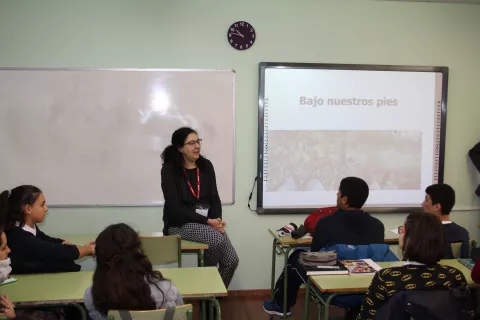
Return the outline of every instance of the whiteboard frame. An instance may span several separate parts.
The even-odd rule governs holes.
[[[194,69],[172,68],[173,69],[165,68],[76,68],[72,67],[60,68],[53,67],[53,68],[42,67],[37,68],[23,67],[0,67],[0,71],[82,71],[107,71],[148,72],[157,71],[180,72],[231,72],[234,74],[233,81],[233,99],[232,103],[233,113],[233,133],[232,150],[233,154],[232,187],[232,202],[222,202],[221,205],[231,205],[235,204],[236,166],[236,73],[235,69]],[[161,203],[151,203],[129,204],[124,204],[120,205],[116,204],[104,204],[100,205],[96,204],[72,204],[68,205],[64,204],[49,205],[50,208],[98,208],[121,207],[164,207],[164,201]]]
[[[264,127],[265,83],[265,71],[268,69],[319,69],[342,70],[383,71],[423,72],[442,73],[441,115],[440,126],[439,160],[438,169],[438,183],[443,183],[444,177],[445,144],[446,138],[446,124],[449,68],[439,66],[435,67],[423,66],[391,65],[348,64],[308,63],[259,62],[259,69],[258,100],[258,137],[257,160],[257,176],[258,180],[257,189],[257,204],[256,211],[258,215],[271,214],[308,214],[319,208],[263,208],[263,181],[264,163],[263,159],[264,147]],[[418,206],[400,207],[364,207],[363,210],[373,213],[401,213],[424,212],[420,204]]]

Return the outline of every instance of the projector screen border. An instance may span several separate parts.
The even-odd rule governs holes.
[[[396,65],[358,64],[311,63],[273,62],[259,62],[258,103],[258,137],[257,160],[257,176],[259,180],[257,186],[257,201],[256,211],[258,215],[275,214],[308,214],[319,208],[263,208],[264,160],[263,156],[264,150],[264,134],[265,122],[268,122],[268,116],[264,112],[265,103],[268,103],[265,98],[265,73],[267,69],[319,69],[342,70],[383,71],[420,72],[428,72],[442,74],[442,87],[441,100],[436,103],[441,103],[440,132],[438,171],[437,183],[443,183],[444,179],[445,146],[446,138],[446,127],[448,84],[449,68],[445,66],[430,66]],[[375,206],[371,207],[364,207],[365,211],[372,213],[400,213],[423,212],[421,205],[408,207],[404,206],[400,207]]]

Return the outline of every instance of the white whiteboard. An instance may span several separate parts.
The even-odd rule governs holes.
[[[212,161],[216,171],[218,190],[223,204],[234,203],[235,115],[235,71],[227,70],[100,69],[90,70],[38,69],[0,69],[0,190],[10,189],[21,184],[33,184],[44,190],[49,206],[137,206],[162,205],[164,201],[161,186],[161,152],[169,144],[173,131],[182,126],[189,126],[195,129],[203,140],[202,154]]]
[[[338,187],[342,179],[349,176],[356,176],[365,180],[369,186],[370,192],[365,207],[372,211],[404,211],[408,208],[418,209],[425,196],[425,188],[429,185],[443,182],[446,118],[446,104],[448,67],[416,67],[394,66],[260,63],[259,136],[258,176],[262,178],[258,188],[257,213],[272,213],[294,209],[314,209],[325,206],[336,205]]]

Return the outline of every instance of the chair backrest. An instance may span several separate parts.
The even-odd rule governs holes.
[[[419,290],[401,291],[395,293],[390,300],[376,311],[375,318],[378,320],[407,320],[411,319],[420,320],[459,320],[472,319],[473,314],[473,310],[469,292],[467,289],[449,289],[447,290],[441,290],[423,291]]]
[[[140,311],[128,311],[112,310],[108,312],[108,320],[193,320],[193,308],[191,304],[186,304],[188,305],[179,306],[175,308],[163,309],[158,310]]]
[[[178,263],[178,267],[181,267],[181,237],[177,234],[178,235],[162,236],[140,236],[141,241],[143,249],[146,254],[153,265],[157,265],[171,263]]]
[[[455,259],[457,259],[461,257],[461,248],[462,242],[456,242],[454,243],[450,243],[451,248],[454,260]],[[473,248],[476,246],[476,241],[474,240],[470,240],[469,243],[469,257]]]

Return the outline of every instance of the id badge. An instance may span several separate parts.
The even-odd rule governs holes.
[[[209,210],[208,206],[200,204],[196,204],[195,209],[196,213],[201,215],[207,218]]]

